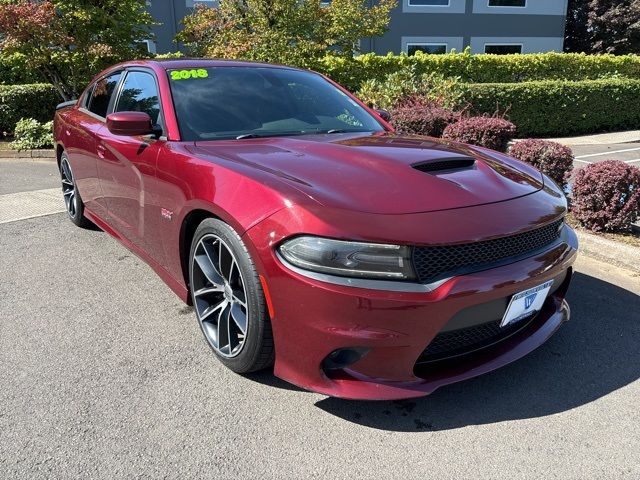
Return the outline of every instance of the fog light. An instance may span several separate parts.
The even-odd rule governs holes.
[[[344,348],[335,350],[328,355],[324,360],[321,367],[325,370],[335,370],[344,368],[358,361],[366,355],[371,350],[368,348],[364,348],[357,347],[353,348]]]

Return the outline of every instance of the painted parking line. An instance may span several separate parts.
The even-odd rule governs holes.
[[[0,195],[0,224],[64,212],[66,211],[62,193],[60,188],[48,189]]]
[[[577,157],[574,159],[574,163],[575,162],[586,164],[590,164],[594,162],[578,159],[581,157]],[[629,160],[625,160],[622,162],[629,164],[637,163],[640,162],[640,157],[639,159]]]
[[[640,147],[636,147],[638,148],[634,148],[612,151],[610,151],[598,153],[583,155],[576,157],[576,160],[579,159],[589,158],[609,155],[634,151],[640,151]],[[588,162],[582,162],[585,163],[590,163]]]

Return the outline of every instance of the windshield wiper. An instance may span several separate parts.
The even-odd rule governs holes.
[[[371,132],[371,130],[366,130],[346,129],[333,129],[323,132],[318,132],[321,133],[327,134],[348,133],[358,133]]]
[[[290,136],[295,136],[306,135],[311,132],[305,131],[287,131],[285,132],[277,132],[261,134],[253,133],[243,134],[235,137],[237,140],[255,138],[283,137]]]
[[[237,140],[257,138],[282,137],[287,136],[312,135],[319,134],[326,134],[349,133],[356,133],[371,132],[371,130],[362,130],[340,129],[330,129],[332,130],[322,131],[318,130],[314,131],[297,131],[279,132],[260,134],[256,133],[252,133],[242,134],[235,137]]]

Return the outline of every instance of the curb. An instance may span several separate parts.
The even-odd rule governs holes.
[[[45,149],[41,150],[26,150],[22,151],[12,150],[0,150],[0,159],[21,159],[44,160],[55,160],[56,158],[55,150],[51,149]]]
[[[579,250],[583,255],[620,267],[625,268],[633,272],[640,273],[640,248],[614,241],[595,235],[576,230],[579,242]]]

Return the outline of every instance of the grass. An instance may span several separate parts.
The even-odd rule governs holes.
[[[611,240],[627,244],[636,247],[640,247],[640,238],[637,234],[624,232],[618,232],[614,233],[610,232],[594,232],[583,227],[580,224],[570,212],[566,218],[566,222],[573,228],[577,230]]]
[[[0,150],[10,150],[9,144],[10,142],[4,140],[0,140]]]

